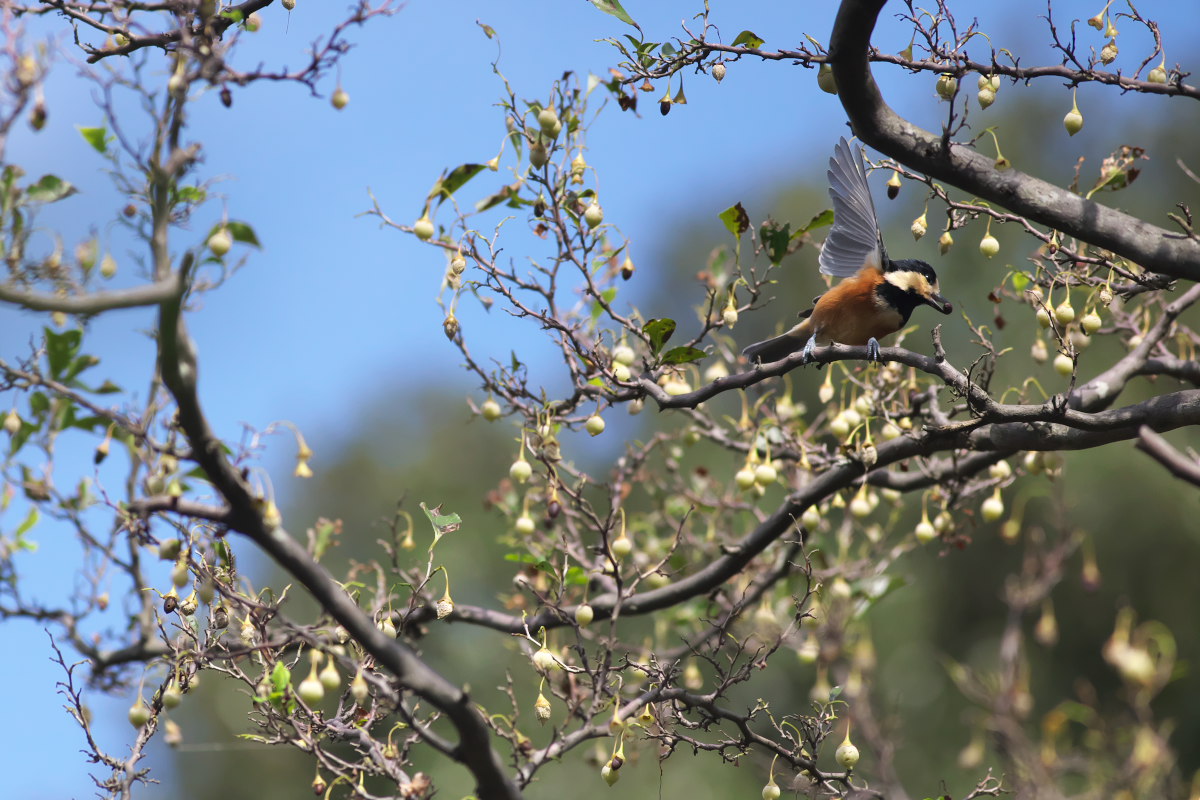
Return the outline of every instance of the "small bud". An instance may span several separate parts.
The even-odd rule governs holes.
[[[997,486],[992,495],[981,504],[981,516],[985,522],[994,522],[999,520],[1003,515],[1005,510],[1000,488]]]
[[[488,421],[494,421],[498,419],[502,416],[502,411],[501,407],[497,401],[490,397],[481,405],[480,412],[484,419]]]
[[[323,699],[325,695],[325,689],[315,674],[311,674],[301,682],[297,689],[297,695],[307,704],[311,706],[320,703]]]
[[[1100,316],[1094,310],[1084,315],[1080,321],[1080,326],[1084,333],[1090,336],[1096,333],[1102,325],[1102,321]]]
[[[452,311],[448,313],[443,322],[443,330],[446,338],[452,341],[456,338],[460,330],[460,324]]]
[[[171,578],[173,585],[177,588],[182,588],[187,585],[190,579],[186,558],[181,557],[175,564],[171,574]]]
[[[821,516],[819,508],[815,504],[807,507],[801,516],[801,522],[803,526],[811,531],[819,525],[821,520]]]
[[[938,243],[940,255],[944,255],[949,251],[953,244],[953,238],[950,231],[946,230],[940,237]]]
[[[1110,40],[1102,49],[1100,53],[1100,62],[1107,65],[1114,61],[1120,51],[1114,40]]]
[[[522,454],[511,466],[509,472],[510,477],[519,483],[525,483],[532,475],[532,467]]]
[[[542,132],[548,135],[554,135],[556,128],[560,128],[561,123],[555,110],[551,107],[546,107],[541,109],[537,116],[537,121]]]
[[[435,232],[434,224],[426,212],[418,220],[413,223],[413,232],[421,241],[427,241],[431,239]]]
[[[1073,136],[1082,129],[1084,122],[1083,116],[1079,110],[1075,99],[1073,95],[1073,108],[1063,117],[1063,124],[1069,135]]]
[[[1102,30],[1104,26],[1103,12],[1102,12],[1087,20],[1087,24],[1097,30]]]
[[[577,607],[574,615],[577,624],[581,627],[585,627],[591,623],[594,618],[594,610],[589,604],[583,603]]]
[[[957,90],[958,81],[951,73],[942,73],[938,78],[935,86],[937,93],[941,99],[949,101],[953,98]]]
[[[319,674],[319,679],[322,686],[328,691],[336,691],[340,685],[340,675],[334,662],[334,658],[330,656]]]
[[[1039,335],[1031,347],[1031,357],[1036,363],[1040,364],[1044,363],[1048,360],[1049,356],[1047,345],[1043,338]]]
[[[919,241],[927,232],[927,220],[926,213],[922,213],[922,215],[914,220],[910,228],[911,232],[914,236],[914,240]]]
[[[1059,353],[1055,358],[1053,362],[1053,366],[1056,372],[1065,377],[1070,376],[1074,369],[1074,363],[1072,357],[1064,353]]]
[[[1167,81],[1167,72],[1165,68],[1165,64],[1160,64],[1160,65],[1150,70],[1147,77],[1147,80],[1152,83],[1165,84]]]
[[[291,11],[296,7],[296,0],[282,0],[282,5],[286,10]]]
[[[549,154],[546,145],[539,139],[532,144],[529,151],[529,158],[531,166],[539,170],[549,162]]]
[[[100,273],[103,278],[110,279],[115,276],[117,269],[117,264],[114,258],[109,253],[105,253],[100,265]]]
[[[1011,476],[1012,472],[1011,467],[1007,461],[1002,460],[997,462],[989,467],[989,475],[992,479],[999,480],[1004,480]]]
[[[902,186],[900,176],[898,171],[893,170],[892,174],[886,185],[886,192],[888,199],[895,199],[898,195]]]
[[[227,254],[231,248],[233,242],[232,238],[226,229],[223,226],[213,233],[207,241],[207,246],[213,254],[219,258]]]
[[[594,414],[589,417],[585,423],[585,429],[593,437],[602,433],[605,429],[606,425],[604,419],[598,414]]]
[[[141,728],[149,721],[151,714],[150,710],[140,697],[128,711],[128,719],[131,725],[137,728]]]
[[[594,228],[602,223],[604,216],[603,211],[597,200],[593,199],[591,203],[586,208],[583,215],[585,221],[589,228]]]
[[[1043,306],[1036,311],[1036,318],[1038,323],[1041,328],[1049,328],[1051,323],[1050,314]]]
[[[539,672],[544,673],[561,669],[561,666],[552,653],[544,645],[536,651],[531,658],[533,665]]]
[[[611,760],[602,767],[601,772],[603,780],[610,786],[612,786],[620,779],[620,773],[618,769],[614,769]]]
[[[365,705],[369,697],[369,685],[363,676],[361,666],[350,684],[350,692],[357,704],[361,706]]]
[[[998,240],[988,232],[980,241],[979,246],[980,253],[989,258],[991,258],[998,254],[1000,248]]]
[[[635,268],[630,256],[627,254],[622,262],[620,272],[622,279],[627,281],[634,275]]]
[[[181,704],[183,697],[182,691],[177,681],[172,679],[162,691],[161,700],[164,707],[168,709],[173,709],[177,707]]]
[[[16,410],[12,409],[6,416],[3,423],[4,430],[11,436],[14,436],[21,430],[22,422]]]
[[[722,81],[726,73],[726,67],[724,63],[716,63],[711,69],[711,73],[713,77],[718,83]]]
[[[753,487],[756,483],[755,471],[748,465],[738,471],[735,475],[735,483],[738,488],[743,491],[747,491]]]
[[[937,533],[934,527],[930,522],[926,516],[917,525],[914,530],[914,534],[917,540],[922,544],[927,543],[937,538]]]
[[[757,484],[763,486],[774,484],[778,477],[777,471],[773,465],[769,463],[759,463],[754,470],[754,477]]]
[[[549,701],[542,692],[539,691],[539,695],[534,705],[534,713],[535,717],[539,723],[544,725],[551,718],[551,706]]]
[[[843,742],[835,751],[835,757],[839,765],[848,770],[852,770],[860,759],[860,754],[858,748],[850,741],[849,730]]]
[[[723,310],[722,317],[724,325],[731,328],[735,326],[739,317],[738,310],[731,300]]]
[[[836,95],[838,91],[836,82],[831,65],[827,63],[823,63],[819,68],[817,78],[819,88],[826,93]]]
[[[1062,301],[1054,310],[1054,317],[1057,322],[1062,325],[1066,325],[1072,322],[1075,318],[1076,314],[1070,302],[1069,298]]]
[[[633,544],[631,539],[622,531],[621,535],[615,539],[610,544],[610,548],[613,558],[619,561],[630,555],[633,549]]]
[[[442,597],[437,603],[435,609],[437,619],[444,619],[454,612],[454,603],[447,587]]]
[[[864,483],[849,503],[848,508],[852,516],[860,519],[866,517],[871,513],[872,507],[866,493],[866,487]]]
[[[531,536],[536,530],[536,524],[532,518],[527,514],[523,514],[514,521],[514,531],[523,536]]]

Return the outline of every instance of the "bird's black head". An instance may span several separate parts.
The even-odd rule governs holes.
[[[950,314],[954,308],[940,293],[936,272],[928,263],[918,260],[906,259],[890,261],[884,273],[886,296],[907,316],[915,306],[923,304],[928,305],[944,314]]]

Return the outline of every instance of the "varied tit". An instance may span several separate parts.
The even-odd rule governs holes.
[[[773,362],[803,348],[806,363],[812,356],[814,347],[835,342],[848,345],[867,345],[871,360],[879,360],[879,338],[894,333],[906,324],[914,308],[926,304],[945,314],[952,313],[952,305],[940,294],[936,273],[927,262],[916,260],[889,260],[882,242],[861,152],[854,152],[844,137],[839,140],[828,173],[835,220],[819,256],[820,273],[845,279],[815,299],[812,309],[801,313],[802,321],[781,335],[749,346],[742,352],[750,361]]]

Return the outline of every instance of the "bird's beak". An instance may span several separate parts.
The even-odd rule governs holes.
[[[946,300],[943,296],[938,293],[932,293],[929,297],[925,298],[924,302],[943,314],[950,314],[953,310],[952,304]]]

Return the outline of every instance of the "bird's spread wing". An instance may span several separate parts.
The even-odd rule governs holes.
[[[867,264],[882,268],[883,253],[876,216],[861,152],[852,148],[843,136],[838,142],[827,173],[834,212],[834,222],[822,249],[819,260],[820,272],[838,277],[850,277]]]

